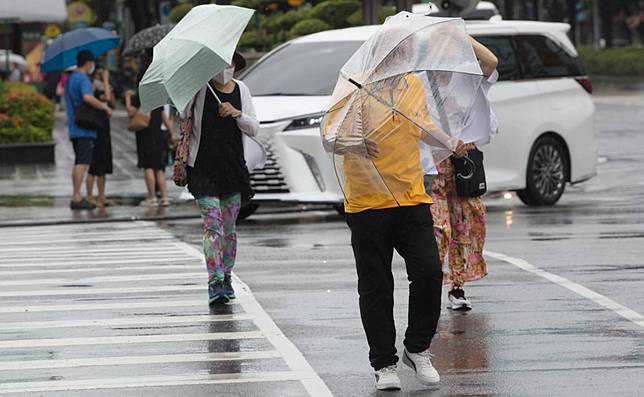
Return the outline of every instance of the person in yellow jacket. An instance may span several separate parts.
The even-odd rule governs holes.
[[[360,313],[370,349],[369,356],[371,364],[376,371],[377,387],[386,389],[399,388],[396,371],[395,327],[393,313],[394,282],[391,269],[394,249],[405,259],[409,282],[409,320],[404,342],[403,362],[414,369],[419,380],[426,384],[436,383],[441,378],[430,362],[429,346],[436,330],[441,308],[442,269],[434,236],[433,223],[429,205],[433,202],[424,187],[420,151],[421,142],[441,146],[460,156],[465,154],[463,142],[449,136],[433,123],[427,111],[425,89],[419,77],[412,73],[387,79],[361,88],[359,93],[341,103],[329,112],[322,128],[323,142],[326,149],[334,154],[339,174],[344,175],[341,183],[345,198],[346,219],[352,234],[351,241],[357,266]],[[343,136],[334,136],[330,128],[341,114],[349,115],[341,123],[352,123],[342,126]],[[377,383],[379,378],[395,380],[386,384]]]

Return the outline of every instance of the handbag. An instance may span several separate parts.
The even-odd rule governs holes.
[[[104,117],[104,111],[96,109],[87,103],[83,102],[78,106],[75,109],[74,123],[79,127],[83,129],[94,131],[98,131],[102,125],[102,121]]]
[[[190,143],[190,135],[192,132],[194,106],[196,101],[194,101],[186,117],[181,119],[180,124],[180,133],[181,135],[178,143],[176,147],[173,168],[173,174],[172,178],[175,184],[181,187],[186,186],[188,182],[187,173]]]
[[[468,151],[467,155],[461,158],[451,157],[454,170],[457,194],[462,197],[480,197],[487,191],[487,187],[484,167],[483,162],[483,152],[475,148]]]
[[[137,132],[142,130],[148,127],[150,123],[151,115],[143,112],[139,109],[137,109],[136,113],[132,116],[128,118],[128,130],[133,132]]]

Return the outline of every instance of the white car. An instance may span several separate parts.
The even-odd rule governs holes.
[[[566,34],[569,29],[568,24],[520,21],[467,21],[467,31],[493,51],[499,59],[500,81],[491,88],[489,96],[500,123],[499,133],[490,145],[483,147],[489,191],[516,191],[523,202],[529,205],[551,205],[556,203],[564,192],[566,182],[575,183],[584,181],[595,175],[596,151],[594,136],[594,106],[591,96],[592,88],[573,46]],[[264,169],[254,172],[251,177],[256,193],[254,206],[245,212],[246,217],[262,202],[328,203],[341,210],[343,198],[330,158],[321,145],[319,125],[342,66],[354,52],[378,27],[366,26],[317,33],[293,40],[279,47],[262,58],[241,77],[250,88],[261,124],[260,137],[268,147],[269,161]]]

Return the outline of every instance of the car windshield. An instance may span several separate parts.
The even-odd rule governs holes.
[[[249,87],[253,96],[326,96],[331,95],[337,81],[340,69],[362,43],[357,41],[343,42],[317,42],[288,44],[257,64],[241,78]]]

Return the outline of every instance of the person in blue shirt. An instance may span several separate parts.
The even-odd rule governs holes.
[[[75,163],[72,171],[73,195],[70,205],[72,210],[94,209],[96,206],[81,196],[81,187],[89,166],[91,166],[94,149],[94,143],[98,132],[81,128],[75,124],[75,109],[84,102],[95,108],[104,111],[109,117],[113,112],[106,102],[102,102],[94,96],[92,84],[89,77],[95,69],[95,57],[90,51],[82,50],[77,54],[77,69],[70,77],[65,88],[65,97],[69,134],[75,154]]]

